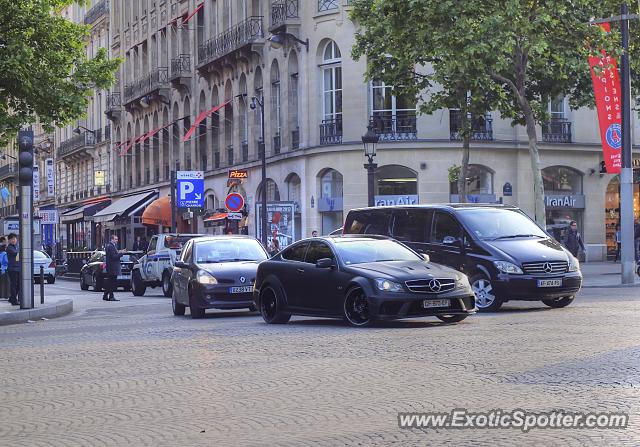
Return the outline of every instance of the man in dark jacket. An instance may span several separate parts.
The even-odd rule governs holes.
[[[585,247],[583,243],[582,238],[580,234],[577,230],[577,221],[571,221],[566,233],[564,243],[563,245],[571,252],[574,257],[578,258],[579,252],[580,250],[585,251]]]
[[[106,279],[104,283],[105,285],[103,296],[103,300],[108,301],[120,301],[114,297],[114,292],[117,282],[117,276],[121,274],[121,266],[120,259],[122,256],[122,252],[118,250],[117,244],[118,244],[118,235],[112,235],[109,242],[106,247]]]
[[[8,244],[6,250],[8,262],[8,269],[7,267],[10,283],[10,289],[9,302],[13,305],[18,305],[21,298],[20,287],[20,276],[21,268],[18,256],[17,237],[16,233],[11,233],[8,237]]]

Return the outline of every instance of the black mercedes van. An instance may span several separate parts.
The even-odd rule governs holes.
[[[480,311],[495,311],[505,302],[511,300],[539,300],[551,307],[557,308],[569,305],[581,287],[582,277],[578,260],[517,207],[502,205],[468,204],[448,204],[444,205],[420,205],[366,208],[350,210],[346,218],[343,233],[348,234],[379,234],[393,237],[419,252],[429,255],[431,261],[455,268],[468,276]]]

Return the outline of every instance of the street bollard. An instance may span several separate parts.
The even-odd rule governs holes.
[[[44,267],[42,264],[40,267],[40,296],[41,304],[44,304],[45,297],[45,293],[44,282],[45,281],[44,274]]]

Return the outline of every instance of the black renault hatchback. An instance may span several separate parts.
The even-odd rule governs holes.
[[[345,221],[344,234],[376,234],[390,236],[406,244],[418,252],[428,254],[433,262],[450,266],[468,275],[476,299],[476,306],[481,311],[495,311],[505,302],[511,300],[536,300],[555,308],[567,306],[573,301],[583,282],[578,260],[517,207],[502,205],[460,204],[442,205],[419,205],[399,207],[381,207],[350,210]]]

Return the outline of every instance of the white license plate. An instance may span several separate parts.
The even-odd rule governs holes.
[[[562,285],[562,279],[550,279],[546,280],[537,280],[537,287],[561,287]]]
[[[230,287],[229,289],[229,293],[233,294],[242,293],[252,293],[253,291],[253,286],[243,286],[241,287]]]
[[[450,299],[437,299],[435,300],[424,300],[423,303],[423,308],[432,308],[445,307],[449,307],[450,303]]]
[[[130,279],[130,276],[128,275],[118,275],[117,278],[119,280],[126,280]]]

